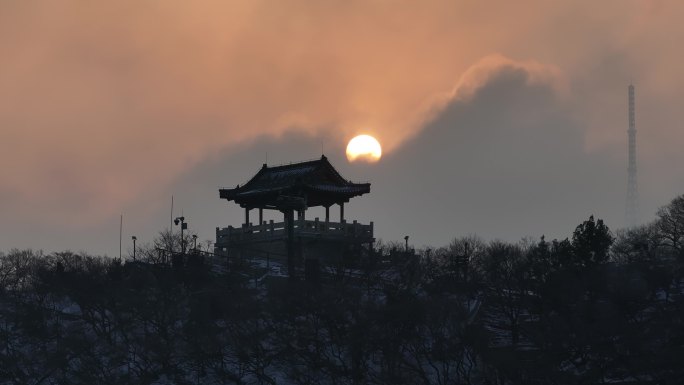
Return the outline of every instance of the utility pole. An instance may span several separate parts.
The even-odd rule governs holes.
[[[185,247],[184,232],[188,227],[187,221],[186,223],[185,220],[184,216],[182,216],[174,219],[174,223],[177,225],[181,224],[180,225],[181,229],[181,244],[182,254],[185,254]]]
[[[132,236],[133,246],[133,260],[135,263],[136,259],[136,242],[137,238],[136,236]]]
[[[638,222],[638,196],[637,173],[636,144],[635,104],[635,88],[631,83],[628,88],[628,121],[629,125],[628,130],[628,169],[627,188],[626,211],[626,218],[627,226],[631,228],[635,227]]]

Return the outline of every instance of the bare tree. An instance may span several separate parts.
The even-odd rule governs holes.
[[[658,210],[657,215],[658,219],[656,220],[655,225],[662,240],[663,244],[671,249],[675,258],[684,259],[684,251],[683,247],[684,239],[684,194],[672,200],[668,205],[663,207]]]

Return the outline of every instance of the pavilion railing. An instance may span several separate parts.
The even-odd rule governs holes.
[[[325,239],[340,239],[353,238],[368,239],[373,238],[373,221],[368,225],[360,224],[355,220],[349,224],[345,221],[339,222],[331,222],[321,221],[317,218],[314,220],[307,220],[295,219],[294,224],[294,232],[295,236],[304,237],[319,237]],[[284,239],[287,235],[287,231],[286,222],[275,222],[272,220],[258,225],[248,224],[244,224],[240,227],[216,228],[216,244],[227,244],[235,242]]]

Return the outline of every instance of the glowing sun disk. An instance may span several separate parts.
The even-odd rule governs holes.
[[[347,146],[346,151],[347,159],[351,162],[358,160],[361,160],[369,162],[376,162],[382,157],[382,150],[379,142],[374,137],[367,135],[359,135],[350,140]]]

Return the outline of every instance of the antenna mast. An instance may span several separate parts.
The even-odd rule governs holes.
[[[123,219],[123,215],[121,212],[120,219],[120,225],[119,244],[119,259],[121,259],[122,255],[122,229]]]
[[[638,216],[638,199],[637,176],[636,143],[635,107],[635,88],[631,83],[628,88],[628,103],[629,107],[628,116],[629,123],[628,134],[629,139],[628,148],[628,172],[627,187],[626,214],[627,226],[631,228],[637,226]]]

